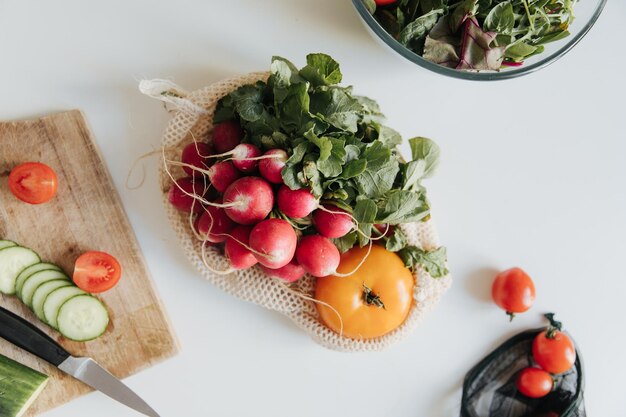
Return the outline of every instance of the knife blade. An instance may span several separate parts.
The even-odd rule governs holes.
[[[38,328],[29,322],[4,308],[0,306],[0,337],[57,367],[57,368],[117,401],[147,416],[156,417],[160,415],[135,393],[118,379],[91,358],[81,357],[74,357],[55,341]]]

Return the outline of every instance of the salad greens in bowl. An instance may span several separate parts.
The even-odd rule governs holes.
[[[353,0],[356,9],[371,32],[385,44],[404,57],[421,66],[438,73],[458,78],[478,80],[494,80],[511,78],[530,73],[550,64],[573,48],[591,28],[603,10],[606,0],[369,0]]]

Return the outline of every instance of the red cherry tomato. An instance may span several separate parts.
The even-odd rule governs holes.
[[[532,349],[534,360],[540,367],[546,371],[554,374],[558,374],[566,372],[574,365],[576,358],[576,352],[574,344],[570,337],[561,331],[561,323],[554,320],[552,312],[545,315],[551,323],[548,329],[538,334],[534,339]]]
[[[396,3],[398,1],[396,0],[375,0],[376,5],[379,6],[384,6]]]
[[[11,172],[9,176],[9,190],[20,200],[30,204],[39,204],[47,202],[53,198],[57,191],[58,185],[57,177],[54,171],[48,166],[42,163],[34,162],[28,162],[16,166]]]
[[[83,290],[90,293],[98,293],[106,291],[112,288],[119,282],[121,275],[121,267],[118,261],[112,256],[103,252],[90,251],[83,254],[76,260],[73,278],[74,283]]]
[[[540,398],[545,396],[552,391],[554,382],[551,375],[544,370],[532,367],[529,367],[522,370],[519,374],[516,380],[516,386],[519,392],[525,396],[531,398]]]
[[[492,297],[495,303],[509,314],[512,320],[514,313],[521,313],[526,311],[533,305],[535,298],[535,287],[531,278],[520,268],[513,268],[502,272],[496,276],[492,286]]]

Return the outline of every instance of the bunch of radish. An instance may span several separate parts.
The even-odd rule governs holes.
[[[192,215],[195,231],[206,243],[221,246],[232,268],[237,270],[246,269],[258,264],[267,275],[291,282],[298,280],[306,273],[319,277],[335,274],[340,261],[340,253],[331,239],[343,236],[355,229],[353,218],[348,212],[330,205],[322,206],[316,197],[307,189],[292,190],[283,183],[282,171],[290,154],[284,149],[271,149],[264,152],[253,144],[243,143],[244,133],[237,122],[227,121],[214,126],[211,144],[200,142],[190,143],[182,152],[180,165],[188,176],[175,180],[169,191],[169,201],[177,209]],[[317,233],[304,236],[300,232],[297,221],[305,218],[310,219]]]

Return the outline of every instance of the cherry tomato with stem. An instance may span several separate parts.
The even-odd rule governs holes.
[[[495,279],[492,286],[492,297],[495,303],[501,308],[510,316],[510,320],[514,319],[515,313],[521,313],[527,311],[533,305],[536,295],[535,287],[531,277],[518,267],[509,269],[498,274]]]
[[[573,342],[569,336],[561,331],[562,327],[562,323],[554,319],[554,313],[548,313],[544,315],[550,322],[548,329],[538,334],[533,341],[532,351],[535,362],[544,370],[553,374],[560,374],[565,372],[572,368],[576,360],[576,350]]]

